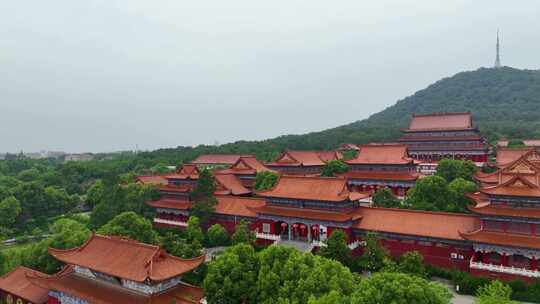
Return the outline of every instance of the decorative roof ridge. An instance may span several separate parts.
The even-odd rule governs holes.
[[[440,215],[444,215],[458,217],[464,217],[479,218],[476,216],[471,214],[459,213],[448,212],[438,211],[416,210],[412,209],[392,208],[374,207],[372,207],[360,206],[359,209],[362,210],[368,210],[372,209],[381,210],[395,211],[407,213],[420,213],[425,214]]]
[[[536,153],[536,148],[535,150],[534,148],[529,151],[521,156],[517,159],[507,164],[502,168],[497,171],[499,171],[503,170],[521,162],[524,162],[529,165],[540,171],[540,166],[537,165],[529,161],[528,160],[527,158],[530,154],[535,153]]]
[[[227,198],[238,199],[246,200],[263,201],[267,201],[263,198],[259,197],[248,197],[238,196],[227,194],[216,194],[214,195],[216,198],[219,197]]]
[[[523,177],[523,174],[519,173],[515,173],[515,174],[512,178],[505,182],[501,183],[497,185],[481,188],[480,191],[494,189],[507,186],[510,185],[518,180],[522,182],[532,188],[540,188],[540,186],[534,184]]]
[[[420,114],[414,113],[413,112],[412,117],[421,117],[436,116],[440,116],[459,115],[469,115],[473,114],[469,111],[464,111],[466,112],[440,112],[428,113]]]
[[[41,272],[37,270],[32,269],[22,265],[20,265],[5,273],[4,275],[0,276],[0,280],[4,280],[5,279],[10,275],[18,270],[20,270],[24,271],[25,276],[27,277],[32,274],[32,275],[36,274],[35,275],[51,276],[49,275]]]
[[[246,208],[250,209],[250,210],[255,212],[260,209],[265,207],[278,209],[291,210],[301,210],[314,211],[324,213],[332,214],[351,215],[357,215],[361,217],[363,216],[357,212],[359,211],[354,209],[353,210],[345,211],[336,211],[324,209],[305,208],[297,207],[279,206],[264,204],[266,205],[254,207],[250,206],[246,206]]]

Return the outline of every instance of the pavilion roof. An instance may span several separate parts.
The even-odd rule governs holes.
[[[89,279],[75,274],[72,267],[68,267],[58,274],[48,277],[37,275],[28,276],[32,283],[45,289],[54,290],[66,293],[93,304],[108,304],[112,303],[119,304],[168,304],[172,303],[179,304],[192,304],[199,303],[203,296],[203,289],[182,283],[161,293],[153,295],[148,295],[132,291],[126,288],[122,288],[107,282]]]
[[[253,155],[249,157],[240,157],[237,162],[230,167],[230,168],[218,171],[217,173],[222,174],[254,174],[265,171],[273,171],[265,166],[264,164],[257,160]]]
[[[168,254],[158,246],[140,243],[129,239],[111,236],[105,236],[93,234],[91,238],[82,246],[72,249],[64,250],[49,248],[49,252],[53,257],[67,264],[77,265],[110,275],[139,282],[144,282],[148,279],[154,281],[161,281],[181,275],[194,269],[204,262],[204,255],[193,259],[181,259]]]
[[[253,208],[249,208],[255,213],[275,215],[279,216],[288,217],[308,219],[315,220],[321,220],[337,222],[355,221],[360,219],[362,217],[360,215],[354,212],[320,210],[318,209],[299,208],[289,207],[282,207],[270,205],[264,205],[259,207]]]
[[[502,183],[495,186],[481,188],[479,191],[486,194],[491,195],[511,196],[532,197],[540,197],[540,187],[536,184],[533,183],[521,174],[517,174],[507,181]]]
[[[165,185],[168,183],[167,180],[164,175],[147,175],[145,176],[137,176],[136,179],[139,182],[146,185]]]
[[[199,177],[200,172],[197,166],[193,164],[185,164],[175,173],[166,175],[165,178],[168,179],[179,179],[184,180],[186,179],[197,180]]]
[[[0,277],[0,290],[2,290],[36,304],[45,303],[47,302],[48,294],[48,289],[47,289],[35,284],[28,279],[28,275],[40,275],[47,278],[47,275],[37,271],[21,266],[19,266],[10,272]]]
[[[263,197],[285,198],[311,200],[322,201],[328,201],[339,202],[347,200],[358,200],[363,197],[357,192],[352,192],[348,189],[346,179],[342,178],[320,177],[292,176],[286,176],[281,176],[275,186],[271,189],[257,192],[257,194]]]
[[[192,202],[188,201],[170,198],[165,197],[155,201],[148,201],[147,204],[155,208],[175,209],[180,210],[188,210],[192,208],[193,204]]]
[[[497,185],[505,183],[518,175],[532,183],[538,185],[540,176],[540,162],[536,162],[536,152],[531,150],[512,162],[505,165],[500,169],[491,173],[487,173],[477,172],[474,177],[477,180],[484,184],[493,185],[493,184]]]
[[[359,146],[360,149],[356,158],[346,161],[347,164],[386,164],[391,165],[396,164],[398,165],[413,164],[414,160],[408,156],[407,147],[406,145],[396,144],[370,144],[366,145]]]
[[[215,208],[215,213],[219,214],[228,215],[232,215],[248,217],[256,217],[257,214],[251,208],[257,208],[265,205],[265,199],[243,197],[227,195],[217,195],[216,198],[218,202]]]
[[[247,157],[253,155],[230,154],[206,154],[198,156],[191,164],[202,165],[232,165],[236,163],[241,157]]]
[[[470,112],[462,112],[458,113],[443,113],[421,114],[413,114],[412,119],[408,128],[404,131],[434,131],[457,130],[466,130],[473,129],[472,121],[472,117]]]
[[[479,225],[479,219],[474,216],[462,214],[398,209],[385,208],[359,207],[359,213],[362,217],[362,220],[352,226],[354,228],[372,231],[437,238],[455,240],[464,240],[458,231],[474,231]]]
[[[272,166],[323,166],[327,162],[332,160],[341,159],[341,154],[336,151],[296,151],[290,150],[283,153],[273,162],[266,164]]]
[[[423,176],[419,173],[413,172],[391,171],[349,171],[339,175],[348,179],[371,180],[377,180],[400,181],[414,181]]]
[[[531,148],[497,148],[496,163],[497,167],[501,168],[512,163],[521,158],[525,155],[531,153],[539,154]]]
[[[251,191],[245,187],[239,179],[235,175],[231,174],[215,174],[214,177],[217,185],[216,189],[215,194],[222,194],[229,195],[227,194],[238,195],[243,195],[251,193]]]
[[[531,218],[540,219],[540,208],[525,208],[509,206],[497,205],[489,204],[491,203],[479,200],[475,206],[468,206],[468,209],[473,212],[481,215],[494,216],[516,217],[525,218]]]
[[[472,232],[466,233],[467,232],[461,233],[462,237],[466,239],[474,242],[507,246],[536,249],[540,249],[540,237],[536,236],[520,234],[516,234],[505,232],[497,232],[482,230],[478,229],[478,230]]]

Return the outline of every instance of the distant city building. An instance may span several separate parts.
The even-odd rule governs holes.
[[[66,155],[64,159],[66,162],[71,161],[89,161],[94,159],[94,155],[90,153],[82,153],[78,154],[70,154]]]

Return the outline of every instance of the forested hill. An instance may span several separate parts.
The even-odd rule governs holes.
[[[406,126],[412,113],[423,113],[469,111],[473,113],[475,123],[492,141],[499,137],[522,138],[540,137],[540,70],[522,70],[505,67],[500,69],[482,68],[475,71],[463,72],[438,81],[378,113],[374,114],[367,119],[331,129],[302,135],[287,135],[263,141],[243,141],[222,145],[217,147],[203,146],[192,148],[165,149],[154,151],[152,156],[164,156],[173,152],[179,152],[183,156],[175,155],[177,160],[191,158],[200,153],[256,153],[262,158],[267,158],[284,149],[332,149],[343,143],[362,143],[393,140],[400,136],[400,129]]]

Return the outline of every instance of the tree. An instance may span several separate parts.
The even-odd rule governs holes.
[[[477,304],[510,304],[515,302],[510,300],[512,292],[511,287],[497,280],[493,280],[490,284],[485,285],[479,288],[477,292],[477,298],[475,302]]]
[[[194,216],[190,216],[187,223],[186,233],[187,239],[190,242],[197,242],[200,244],[203,242],[204,238],[204,234],[201,228],[200,222],[198,217]]]
[[[171,232],[167,232],[162,239],[161,244],[162,248],[167,252],[172,255],[183,258],[192,258],[200,256],[203,248],[200,242],[196,240],[192,242],[188,242],[185,238],[182,238],[179,234]]]
[[[215,191],[215,186],[214,179],[209,169],[205,169],[200,172],[198,180],[196,185],[194,189],[190,195],[192,200],[195,201],[205,200],[213,196]]]
[[[385,259],[387,259],[389,255],[387,251],[380,243],[377,234],[370,232],[366,234],[365,239],[366,245],[363,254],[359,257],[360,268],[370,271],[377,271],[381,269],[385,264]]]
[[[325,258],[308,253],[302,253],[293,248],[276,245],[267,248],[259,253],[260,267],[257,285],[258,295],[257,303],[269,304],[274,303],[307,303],[311,299],[322,297],[333,291],[345,296],[351,295],[355,288],[355,280],[353,275],[348,268],[337,261]]]
[[[416,275],[420,277],[426,277],[427,273],[426,268],[423,262],[423,256],[419,252],[415,251],[409,251],[402,255],[399,260],[398,271],[409,274]]]
[[[421,304],[451,304],[452,293],[442,284],[428,281],[422,278],[401,273],[382,272],[375,274],[369,278],[362,280],[351,297],[351,304],[376,304],[385,303],[406,304],[410,303]]]
[[[86,204],[92,208],[101,202],[102,202],[105,197],[105,191],[106,191],[104,182],[102,180],[98,180],[87,190],[86,195]]]
[[[333,160],[326,162],[322,169],[321,176],[330,177],[332,177],[338,174],[344,173],[348,171],[348,166],[344,161],[340,160]]]
[[[218,224],[214,224],[208,229],[207,234],[208,244],[210,247],[225,246],[229,244],[230,242],[230,238],[227,232],[224,227]]]
[[[98,230],[98,233],[108,235],[113,235],[127,237],[143,243],[152,244],[158,244],[159,240],[158,234],[153,230],[151,222],[131,211],[129,212],[125,212],[120,214]]]
[[[207,275],[203,282],[203,287],[205,291],[206,299],[209,304],[222,303],[234,304],[249,303],[256,303],[257,293],[257,280],[259,268],[258,258],[254,250],[250,245],[244,244],[239,244],[230,248],[217,258],[209,263]]]
[[[477,185],[473,182],[464,179],[459,177],[454,180],[448,184],[448,188],[451,194],[452,199],[451,203],[447,207],[446,211],[457,212],[467,212],[467,207],[472,201],[465,195],[468,193],[474,193],[477,189]]]
[[[51,274],[61,270],[62,264],[48,253],[48,248],[50,247],[58,249],[68,249],[77,247],[83,244],[90,236],[90,231],[82,224],[76,221],[69,219],[59,219],[51,227],[51,235],[50,237],[32,245],[28,248],[21,258],[22,264],[27,267]]]
[[[408,195],[405,203],[414,209],[439,211],[446,210],[452,198],[450,191],[448,189],[446,180],[439,176],[427,176],[429,177],[422,178],[418,180],[415,186],[408,191]]]
[[[349,297],[344,296],[338,292],[336,291],[332,291],[328,294],[324,295],[320,298],[316,298],[313,296],[309,299],[308,304],[347,304],[351,303]]]
[[[202,225],[206,227],[206,226],[215,210],[215,205],[217,205],[217,201],[214,195],[215,189],[215,185],[213,177],[211,173],[208,169],[205,169],[200,172],[197,184],[193,190],[190,195],[191,198],[194,202],[191,214],[198,217]]]
[[[477,169],[476,165],[472,161],[466,160],[460,160],[444,159],[439,161],[435,175],[445,178],[444,179],[448,182],[450,182],[457,178],[462,178],[466,180],[473,181],[473,176]]]
[[[400,200],[395,197],[392,192],[389,188],[385,187],[386,188],[378,189],[373,196],[372,201],[373,199],[373,205],[377,207],[390,208],[397,208],[401,207],[401,203]]]
[[[347,238],[345,233],[341,230],[335,230],[331,234],[325,242],[326,246],[321,247],[320,256],[338,261],[347,266],[351,266],[351,251],[347,244]]]
[[[37,181],[40,175],[40,174],[39,170],[35,168],[30,168],[32,169],[27,169],[20,172],[19,173],[17,176],[18,179],[24,182]]]
[[[273,188],[279,179],[279,174],[271,171],[260,171],[262,172],[258,172],[256,176],[254,188],[259,191],[266,190]]]
[[[0,203],[0,226],[7,228],[11,228],[15,223],[22,210],[19,202],[13,195],[4,199]]]
[[[248,244],[254,244],[256,239],[256,237],[254,233],[249,229],[249,224],[250,223],[245,220],[241,220],[239,224],[236,225],[234,234],[232,236],[232,243],[235,245],[243,243]]]

